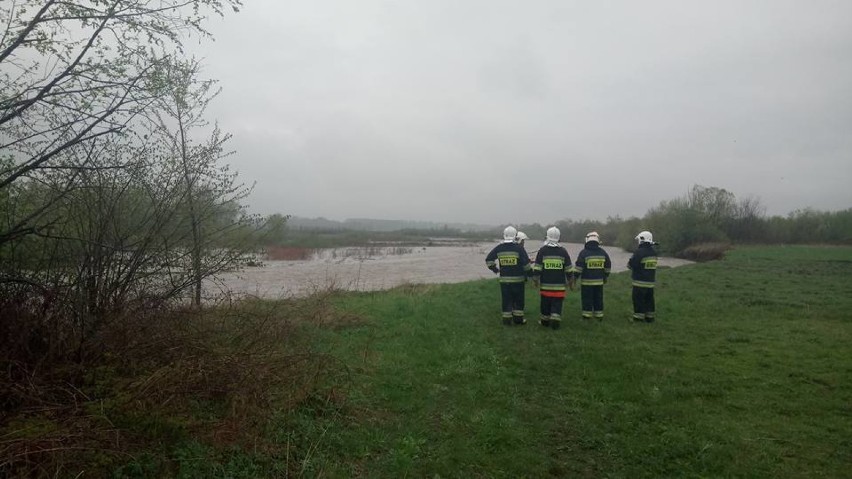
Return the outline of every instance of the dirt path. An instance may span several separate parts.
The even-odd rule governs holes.
[[[322,251],[315,259],[300,261],[265,261],[264,266],[248,268],[241,272],[222,275],[219,279],[206,285],[206,296],[211,297],[229,293],[236,296],[251,295],[267,298],[279,298],[304,295],[331,287],[342,289],[363,291],[388,289],[405,283],[451,283],[495,277],[485,266],[485,256],[497,242],[458,246],[417,247],[407,254],[382,254],[368,258],[340,255],[344,249]],[[630,254],[616,247],[605,247],[612,260],[614,272],[625,271]],[[675,267],[691,262],[672,258],[661,258],[660,265]],[[563,244],[573,260],[582,248],[580,244]],[[533,259],[536,245],[526,245]]]

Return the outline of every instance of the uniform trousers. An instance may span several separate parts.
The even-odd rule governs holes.
[[[500,283],[502,300],[502,316],[504,319],[511,318],[523,318],[524,314],[525,300],[525,284],[524,282]]]
[[[655,307],[654,288],[640,287],[634,286],[632,292],[633,307],[634,311],[633,318],[639,320],[653,320],[655,317]]]

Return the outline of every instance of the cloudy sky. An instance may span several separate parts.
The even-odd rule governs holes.
[[[640,215],[663,200],[683,195],[694,184],[722,187],[741,197],[758,196],[773,215],[805,207],[832,210],[852,207],[852,3],[847,0],[671,1],[334,0],[246,0],[241,12],[209,24],[217,41],[193,47],[206,66],[205,75],[218,79],[223,90],[209,112],[233,136],[231,161],[246,182],[257,182],[249,203],[254,212],[340,219],[355,217],[485,223],[491,224]]]

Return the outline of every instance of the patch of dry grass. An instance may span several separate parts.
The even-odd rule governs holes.
[[[331,305],[332,291],[297,300],[269,301],[246,300],[223,307],[198,310],[177,309],[115,320],[84,347],[83,360],[55,360],[51,363],[5,359],[0,384],[0,400],[4,406],[0,422],[0,477],[37,477],[74,475],[78,472],[105,474],[143,453],[154,456],[161,467],[169,467],[169,446],[189,438],[216,449],[247,445],[275,456],[281,446],[266,440],[265,425],[274,412],[286,411],[310,400],[345,404],[349,369],[333,356],[313,350],[310,338],[312,328],[341,328],[360,323],[360,319],[350,313],[338,313]]]
[[[678,254],[678,257],[697,262],[703,262],[723,259],[727,251],[731,249],[731,245],[727,243],[702,243],[688,247]]]

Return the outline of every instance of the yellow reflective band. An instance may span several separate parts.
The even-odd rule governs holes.
[[[634,280],[632,283],[633,286],[643,288],[654,288],[654,283],[652,282],[648,282],[644,281]]]
[[[657,267],[658,261],[657,257],[646,257],[641,260],[642,264],[643,264],[645,269],[656,269]]]
[[[605,258],[591,258],[591,257],[586,259],[586,267],[590,269],[603,269],[605,264]]]
[[[499,257],[498,260],[501,266],[516,266],[518,263],[518,258],[516,257]]]
[[[564,260],[561,258],[554,259],[543,259],[543,266],[545,270],[556,270],[563,269],[564,265]]]

